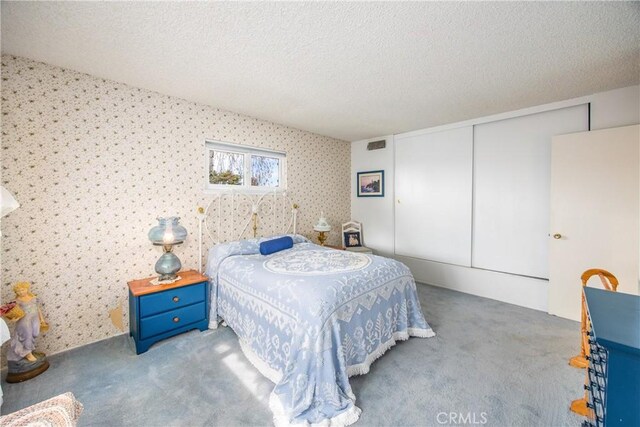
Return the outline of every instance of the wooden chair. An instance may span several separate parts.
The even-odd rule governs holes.
[[[584,294],[583,292],[581,295],[581,350],[579,355],[573,357],[569,360],[569,364],[574,367],[580,368],[584,368],[588,367],[587,355],[589,355],[588,332],[590,328],[588,324],[588,319]],[[587,286],[588,281],[593,275],[598,275],[605,289],[611,291],[616,291],[619,283],[616,277],[611,273],[602,269],[589,269],[582,274],[581,279],[583,287]]]
[[[580,354],[569,359],[569,365],[579,368],[587,368],[589,364],[587,359],[590,353],[589,338],[588,334],[591,327],[588,320],[587,310],[584,292],[582,292],[581,299],[581,347]],[[587,286],[588,280],[595,275],[599,277],[603,286],[606,290],[616,292],[619,283],[617,278],[611,273],[602,269],[588,269],[581,276],[583,288]],[[587,391],[585,391],[584,397],[571,401],[570,410],[585,417],[593,418],[593,411],[587,406],[588,398]],[[585,385],[589,382],[588,372],[586,376]]]

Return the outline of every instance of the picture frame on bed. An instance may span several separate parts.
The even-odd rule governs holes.
[[[384,197],[384,170],[357,172],[357,197]]]

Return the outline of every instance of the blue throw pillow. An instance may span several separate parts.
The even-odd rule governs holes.
[[[278,238],[260,243],[260,253],[263,255],[267,255],[293,247],[293,240],[289,235],[284,237]]]

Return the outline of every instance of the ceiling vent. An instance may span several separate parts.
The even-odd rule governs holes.
[[[384,149],[386,146],[386,140],[380,140],[378,141],[374,141],[367,144],[367,150],[371,151],[372,150]]]

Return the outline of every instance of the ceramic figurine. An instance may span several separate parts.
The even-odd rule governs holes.
[[[49,365],[45,353],[35,352],[36,339],[40,333],[45,333],[49,328],[40,309],[37,296],[30,292],[30,284],[26,282],[18,282],[13,289],[16,295],[16,306],[3,316],[16,324],[7,352],[8,370],[6,381],[10,383],[24,381],[34,377],[48,369]]]

